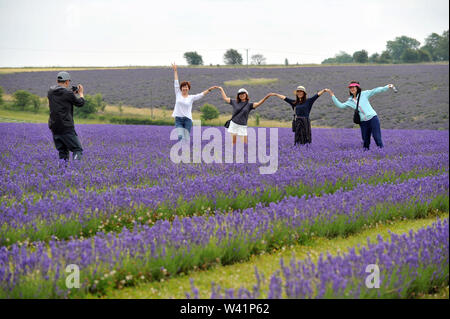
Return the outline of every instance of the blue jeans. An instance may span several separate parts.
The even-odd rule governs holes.
[[[175,117],[175,127],[177,128],[178,136],[178,141],[179,141],[183,139],[187,141],[189,141],[190,137],[190,132],[193,124],[191,119],[190,119],[186,117]]]
[[[370,139],[372,135],[377,145],[377,146],[381,148],[383,147],[383,145],[381,137],[381,129],[379,120],[377,116],[374,116],[373,118],[367,121],[361,121],[360,126],[363,141],[364,147],[365,149],[369,149],[370,145]]]

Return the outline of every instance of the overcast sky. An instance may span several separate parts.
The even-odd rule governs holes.
[[[171,61],[186,65],[182,54],[187,51],[196,51],[203,56],[204,64],[223,64],[223,55],[228,48],[237,49],[246,58],[245,49],[249,48],[249,61],[252,54],[261,53],[267,58],[267,63],[283,63],[286,57],[290,63],[318,63],[342,50],[352,54],[355,50],[366,49],[370,54],[384,50],[387,41],[404,34],[422,42],[432,32],[441,33],[449,28],[449,0],[364,0],[360,1],[324,0],[317,1],[283,0],[174,0],[143,1],[139,0],[38,0],[0,0],[0,66],[112,66],[135,65],[169,65]]]

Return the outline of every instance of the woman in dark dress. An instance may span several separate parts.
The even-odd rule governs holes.
[[[296,95],[296,99],[294,100],[282,95],[275,93],[271,93],[270,96],[275,96],[285,101],[290,104],[292,108],[295,112],[294,127],[295,131],[295,144],[308,144],[312,142],[311,131],[311,125],[309,117],[310,112],[313,105],[317,98],[323,94],[326,89],[320,91],[310,98],[307,98],[307,94],[305,88],[302,86],[298,86],[294,93]]]

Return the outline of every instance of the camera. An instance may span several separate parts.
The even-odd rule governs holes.
[[[72,88],[71,88],[74,93],[78,93],[78,85],[76,86],[72,86]]]

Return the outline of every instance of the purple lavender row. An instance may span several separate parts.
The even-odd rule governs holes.
[[[10,248],[0,247],[0,297],[37,297],[41,290],[46,297],[67,296],[64,268],[70,264],[76,264],[80,269],[82,289],[71,290],[71,294],[83,294],[88,290],[101,292],[108,286],[158,279],[167,274],[172,275],[219,260],[223,265],[247,258],[252,253],[268,249],[276,243],[288,244],[298,241],[299,236],[309,236],[313,230],[315,234],[329,234],[335,222],[340,222],[344,233],[354,226],[396,216],[414,217],[431,207],[448,210],[448,174],[409,180],[399,184],[359,185],[357,189],[346,192],[342,190],[318,197],[290,197],[266,207],[258,207],[209,217],[199,216],[181,219],[177,218],[171,223],[161,220],[152,227],[140,226],[133,231],[125,229],[120,233],[99,233],[90,239],[64,241],[52,240],[47,244],[38,241],[31,246],[13,244]]]
[[[188,182],[178,182],[164,187],[158,186],[137,188],[133,187],[123,187],[100,193],[93,191],[87,191],[80,189],[75,192],[68,190],[65,197],[61,198],[55,194],[51,197],[35,200],[34,196],[26,197],[20,202],[9,204],[5,202],[0,203],[0,242],[5,243],[12,232],[18,234],[17,230],[23,229],[24,235],[39,231],[44,227],[57,223],[63,225],[77,220],[81,227],[92,222],[96,218],[103,220],[109,219],[114,215],[120,216],[127,215],[131,223],[144,214],[143,218],[147,220],[151,218],[156,219],[155,214],[163,211],[162,204],[166,206],[165,211],[175,213],[183,213],[179,205],[185,205],[187,210],[196,210],[190,206],[203,196],[199,201],[204,211],[208,206],[212,209],[227,209],[234,204],[233,198],[243,192],[246,199],[252,198],[258,203],[260,195],[272,189],[275,184],[280,192],[279,198],[287,195],[283,187],[302,184],[312,190],[327,184],[342,187],[346,182],[382,178],[387,172],[398,176],[405,173],[426,170],[437,170],[448,169],[448,153],[422,156],[405,157],[401,160],[384,159],[359,165],[352,163],[335,163],[327,167],[320,167],[314,170],[305,167],[292,171],[266,177],[267,184],[263,183],[258,177],[252,178],[247,174],[228,177],[228,183],[223,183],[225,176],[198,177]],[[242,205],[246,208],[256,203],[250,202],[246,205],[244,200],[236,200],[236,205]],[[80,226],[76,232],[69,235],[79,235]],[[190,214],[186,210],[185,215]]]
[[[216,164],[195,166],[191,165],[175,165],[169,159],[170,148],[175,142],[169,140],[170,127],[145,127],[109,125],[79,125],[79,134],[85,149],[85,161],[79,165],[70,165],[71,170],[58,167],[52,139],[46,125],[34,124],[2,123],[0,127],[1,142],[0,147],[0,197],[5,195],[19,199],[26,193],[35,192],[43,196],[56,191],[62,194],[61,189],[108,189],[119,186],[140,185],[152,185],[156,183],[162,186],[186,180],[186,176],[220,176],[234,174],[258,174],[258,165],[228,165]],[[314,143],[309,147],[299,149],[292,147],[292,133],[287,129],[279,129],[279,171],[274,175],[280,175],[298,168],[329,164],[331,159],[337,159],[341,162],[402,156],[415,156],[423,154],[448,153],[448,135],[438,131],[386,131],[385,136],[387,146],[381,150],[375,149],[369,152],[362,152],[354,130],[346,129],[314,129]],[[410,142],[404,143],[407,138]]]
[[[413,294],[419,292],[426,293],[436,286],[448,285],[449,271],[449,219],[439,220],[431,226],[407,234],[399,235],[392,233],[390,240],[384,240],[380,235],[375,243],[368,242],[367,246],[358,249],[352,248],[349,252],[335,256],[321,254],[316,263],[309,257],[304,260],[296,260],[292,258],[289,264],[285,264],[283,259],[280,260],[281,270],[276,272],[271,276],[268,291],[263,291],[261,287],[261,277],[255,266],[257,282],[252,291],[245,288],[233,289],[224,289],[212,283],[211,299],[227,298],[248,299],[260,298],[264,294],[269,299],[292,298],[310,299],[315,298],[411,298]],[[191,279],[192,291],[186,294],[188,298],[198,298],[199,291]]]

